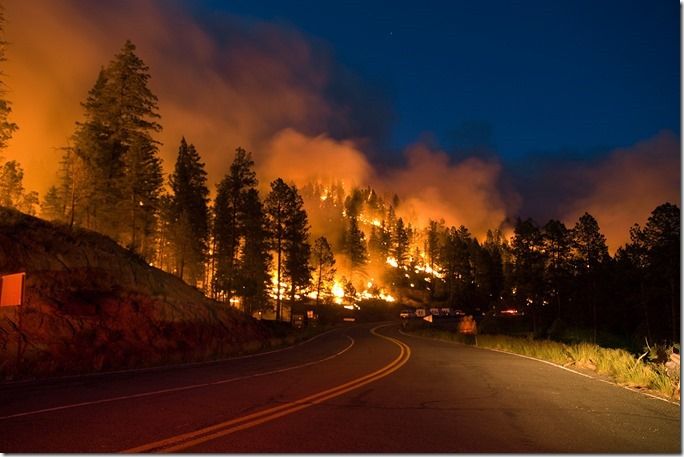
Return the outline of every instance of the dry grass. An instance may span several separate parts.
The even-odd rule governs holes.
[[[637,357],[623,349],[610,349],[587,343],[581,343],[569,345],[549,340],[536,340],[500,335],[477,335],[477,347],[489,348],[528,356],[560,365],[592,370],[613,380],[617,384],[650,391],[655,394],[679,401],[679,373],[668,373],[663,363],[650,362],[642,357]],[[423,336],[449,341],[464,342],[463,336],[451,331],[432,329],[417,329],[413,331]]]

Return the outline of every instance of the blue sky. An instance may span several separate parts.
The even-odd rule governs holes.
[[[666,129],[680,134],[679,103],[680,58],[679,41],[679,3],[672,1],[575,1],[571,2],[537,1],[429,1],[413,2],[349,1],[340,2],[262,1],[207,1],[194,4],[195,14],[201,17],[218,10],[246,18],[276,22],[299,30],[329,47],[335,58],[382,94],[394,113],[385,147],[387,155],[403,149],[406,145],[426,137],[456,155],[482,145],[494,150],[508,163],[535,153],[592,156],[616,147],[626,147]]]

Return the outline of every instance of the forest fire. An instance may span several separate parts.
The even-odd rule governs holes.
[[[404,159],[390,164],[372,163],[373,143],[358,126],[338,129],[366,107],[358,96],[347,106],[341,106],[358,87],[342,78],[326,52],[320,53],[302,36],[277,27],[256,28],[246,40],[216,39],[200,26],[191,27],[193,39],[180,43],[158,37],[174,36],[174,13],[153,2],[141,19],[151,32],[124,44],[113,56],[111,38],[127,31],[119,15],[103,15],[102,34],[86,40],[78,31],[88,8],[61,8],[48,2],[14,2],[9,9],[11,32],[32,50],[7,59],[10,93],[17,95],[4,132],[13,141],[3,145],[2,175],[8,183],[1,203],[61,223],[100,232],[157,267],[180,277],[212,298],[245,310],[276,308],[299,301],[348,305],[367,300],[409,303],[437,302],[451,306],[487,309],[508,301],[539,310],[547,321],[564,318],[580,302],[583,315],[600,317],[588,287],[569,288],[571,283],[600,284],[597,272],[611,269],[611,255],[640,272],[647,267],[630,249],[660,256],[653,234],[673,232],[679,194],[679,139],[667,134],[604,156],[598,167],[573,171],[589,191],[567,207],[572,217],[540,224],[531,219],[515,219],[522,201],[494,153],[452,156],[437,144],[423,141],[404,147]],[[59,39],[31,41],[32,28],[24,25],[28,17],[68,30],[67,47]],[[601,213],[614,232],[621,226],[625,251],[611,250],[597,219],[586,211]],[[659,293],[650,302],[669,304],[670,321],[677,315],[674,283],[651,285]],[[73,68],[63,66],[58,49],[80,50],[77,43],[92,44]],[[45,87],[50,95],[36,116],[34,87]],[[15,158],[27,159],[26,188],[42,186],[40,195],[23,187],[24,172]],[[246,31],[246,24],[236,23],[223,39]],[[649,272],[655,278],[673,278],[671,270]],[[226,160],[225,150],[238,146],[233,160]],[[26,151],[53,151],[51,158]],[[254,79],[253,68],[268,68]],[[331,89],[351,87],[331,97]],[[658,212],[651,221],[646,214],[655,207]],[[8,121],[16,114],[19,131]],[[123,2],[135,11],[136,2]],[[36,66],[37,56],[48,60]],[[134,129],[120,121],[129,118]],[[623,180],[640,186],[621,186]]]

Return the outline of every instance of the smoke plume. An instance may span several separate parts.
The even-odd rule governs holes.
[[[501,172],[501,167],[498,161],[472,157],[453,164],[444,152],[431,150],[427,146],[419,144],[409,148],[406,153],[407,165],[390,172],[382,185],[388,190],[398,193],[402,201],[399,208],[399,214],[405,216],[419,226],[426,226],[430,219],[436,220],[443,219],[448,226],[466,225],[476,237],[482,238],[488,229],[499,228],[506,218],[507,214],[516,210],[518,196],[515,194],[507,196],[503,195],[499,181]]]
[[[277,176],[302,186],[310,179],[343,180],[348,191],[352,186],[370,184],[390,197],[396,193],[401,201],[398,213],[419,227],[431,219],[444,219],[448,225],[465,225],[479,238],[490,228],[498,228],[525,203],[517,192],[506,187],[504,170],[497,159],[472,157],[456,162],[443,152],[420,143],[407,148],[405,164],[382,170],[371,159],[391,120],[389,104],[376,89],[366,85],[336,60],[328,46],[288,26],[223,14],[212,19],[196,15],[176,2],[124,0],[97,2],[82,0],[9,0],[6,5],[6,38],[10,42],[3,68],[13,111],[11,118],[21,127],[3,153],[6,159],[19,159],[25,170],[25,187],[43,193],[55,182],[59,158],[83,112],[81,105],[99,72],[129,38],[136,44],[138,53],[150,68],[152,90],[159,98],[162,130],[160,152],[167,174],[173,168],[181,135],[196,146],[206,163],[211,191],[228,170],[237,146],[252,151],[263,190]],[[559,163],[550,180],[542,213],[547,217],[561,217],[570,225],[586,210],[596,216],[613,249],[624,242],[633,222],[644,222],[652,208],[665,201],[679,202],[680,176],[679,141],[672,134],[663,134],[627,149],[619,150],[597,164],[568,166]]]
[[[564,218],[567,224],[574,224],[585,211],[590,213],[597,219],[602,231],[606,235],[611,253],[629,241],[629,229],[635,222],[644,225],[652,210],[662,203],[668,202],[680,205],[681,173],[680,140],[671,133],[663,132],[652,138],[625,149],[618,149],[610,153],[604,160],[592,167],[580,166],[569,172],[567,178],[572,180],[580,188],[587,189],[586,193],[570,204]]]

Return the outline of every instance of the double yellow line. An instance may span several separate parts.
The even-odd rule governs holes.
[[[376,329],[388,325],[386,324],[372,328],[371,333],[400,347],[400,353],[394,360],[384,367],[373,372],[340,385],[300,399],[254,413],[217,424],[198,430],[182,434],[122,451],[128,453],[155,452],[178,452],[199,444],[212,440],[280,418],[344,394],[385,377],[397,370],[407,362],[411,352],[409,347],[399,340],[379,334]]]

